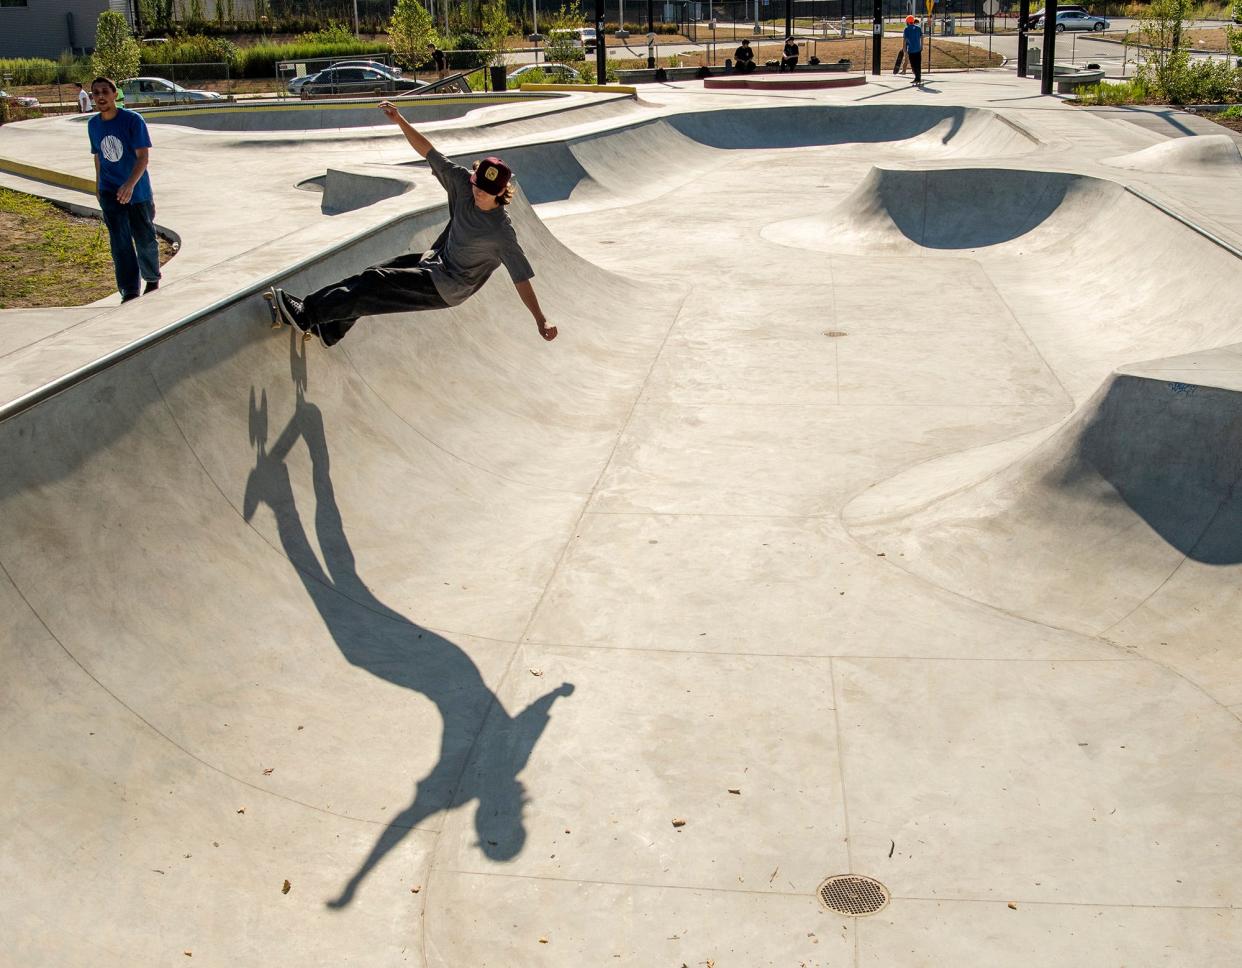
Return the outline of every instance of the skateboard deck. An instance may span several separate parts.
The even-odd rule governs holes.
[[[292,321],[282,310],[276,287],[270,287],[263,295],[264,300],[266,301],[270,312],[272,329],[282,329],[286,326],[297,328]],[[315,334],[308,330],[300,330],[301,336],[304,343],[312,339]]]

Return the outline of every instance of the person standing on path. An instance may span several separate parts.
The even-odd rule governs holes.
[[[906,19],[906,26],[903,32],[903,50],[914,74],[913,85],[921,85],[921,56],[923,45],[923,32],[914,15],[908,15]]]
[[[548,325],[530,281],[535,276],[518,240],[506,208],[513,195],[512,172],[499,158],[489,157],[475,164],[473,172],[450,161],[404,118],[392,103],[384,100],[379,106],[388,119],[399,126],[413,149],[428,161],[431,171],[448,193],[449,222],[428,251],[404,255],[327,286],[299,300],[278,288],[272,290],[273,300],[283,319],[305,332],[319,337],[326,347],[340,341],[361,317],[442,309],[461,304],[481,288],[498,266],[505,265],[519,297],[536,322],[540,336],[548,342],[557,337],[557,327]]]
[[[445,53],[434,44],[429,44],[431,58],[434,70],[441,81],[444,77],[447,69],[447,59]]]
[[[75,86],[77,90],[76,96],[78,104],[78,111],[83,114],[90,113],[91,109],[91,96],[80,82],[75,82]]]
[[[145,293],[157,289],[161,278],[158,242],[154,226],[155,209],[148,167],[151,142],[145,121],[138,113],[117,106],[117,87],[111,79],[100,76],[91,82],[91,95],[98,113],[88,119],[88,133],[96,170],[96,192],[108,231],[117,287],[123,303],[139,297],[141,280],[146,280]]]

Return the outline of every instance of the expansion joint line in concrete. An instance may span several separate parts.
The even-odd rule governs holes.
[[[486,730],[499,702],[499,698],[511,676],[516,660],[524,645],[530,644],[529,634],[581,526],[582,521],[619,448],[620,443],[631,424],[635,413],[657,365],[694,289],[690,287],[683,296],[638,388],[628,411],[618,430],[611,450],[603,462],[589,493],[585,496],[581,508],[570,529],[539,596],[511,653],[508,661],[491,694],[490,704],[484,714],[482,724],[461,761],[461,766],[453,785],[451,800],[445,812],[460,807],[457,797],[465,771],[470,768],[480,738]],[[426,908],[424,904],[421,916],[422,920],[421,941],[424,965],[428,964],[428,933],[425,918]],[[433,844],[427,866],[429,879],[434,876],[440,840],[438,835]]]
[[[0,560],[0,576],[7,580],[30,613],[71,662],[110,699],[158,738],[207,770],[260,794],[304,808],[320,814],[342,820],[379,826],[385,825],[385,821],[373,820],[341,813],[267,789],[231,773],[205,759],[180,743],[149,720],[104,683],[82,662],[49,625],[41,613],[33,604],[2,560]],[[437,832],[427,828],[413,827],[428,833]]]

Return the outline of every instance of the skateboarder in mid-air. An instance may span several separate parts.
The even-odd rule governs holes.
[[[556,339],[557,328],[548,325],[530,281],[534,273],[520,245],[505,207],[513,197],[512,172],[499,158],[491,157],[475,163],[473,172],[451,162],[405,119],[393,104],[385,100],[379,106],[389,120],[399,125],[411,146],[428,161],[432,172],[448,192],[450,220],[428,252],[407,254],[330,285],[299,299],[276,287],[269,295],[282,320],[320,338],[326,346],[341,340],[360,317],[446,308],[462,303],[480,288],[499,265],[504,265],[545,341]]]

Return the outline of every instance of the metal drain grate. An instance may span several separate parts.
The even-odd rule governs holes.
[[[826,879],[817,890],[818,899],[830,911],[851,916],[863,916],[880,912],[888,903],[890,898],[887,889],[878,881],[868,877],[855,875],[835,875]]]
[[[843,337],[849,334],[843,331],[832,330],[824,331],[824,335],[832,338],[836,338]]]

